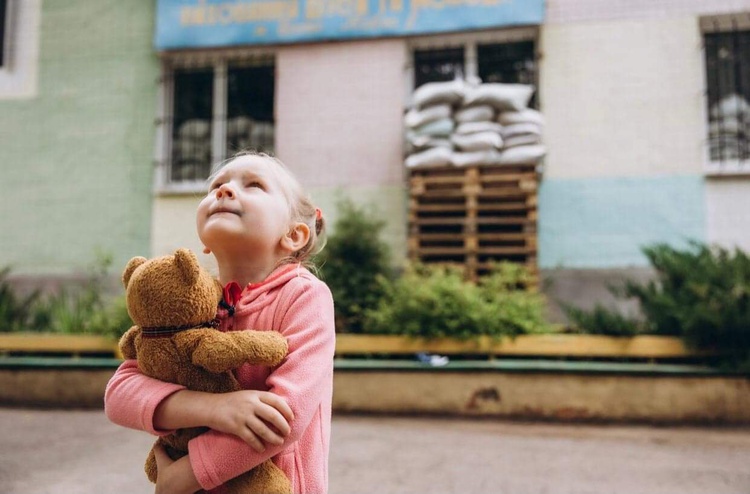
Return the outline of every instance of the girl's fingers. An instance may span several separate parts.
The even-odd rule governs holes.
[[[288,422],[294,420],[294,416],[293,412],[289,406],[284,399],[270,392],[266,392],[260,396],[260,401],[272,407],[280,412],[286,420]]]
[[[251,429],[255,435],[268,444],[280,445],[284,442],[282,437],[272,430],[265,422],[257,417],[251,417],[247,423],[247,427]]]
[[[265,447],[263,443],[250,427],[245,427],[244,429],[238,436],[249,445],[257,452],[261,453],[265,451]]]
[[[289,435],[291,429],[287,420],[278,410],[270,406],[258,410],[257,416],[264,421],[274,427],[283,436]]]
[[[162,445],[156,444],[153,449],[154,449],[155,459],[157,466],[157,470],[162,470],[170,465],[175,462],[167,454]]]

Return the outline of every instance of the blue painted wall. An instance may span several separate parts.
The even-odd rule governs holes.
[[[599,178],[583,179],[544,179],[539,192],[539,264],[541,268],[606,268],[649,265],[641,250],[643,246],[658,242],[666,242],[676,247],[684,246],[691,240],[706,241],[704,197],[704,178],[700,176],[666,176],[660,177]]]

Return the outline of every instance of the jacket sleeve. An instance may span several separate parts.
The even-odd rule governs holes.
[[[211,430],[189,442],[189,456],[195,477],[204,489],[210,490],[247,471],[287,449],[298,440],[313,419],[327,393],[321,391],[331,389],[333,376],[333,360],[335,348],[335,334],[333,301],[329,288],[324,284],[297,279],[289,282],[296,285],[290,293],[282,295],[290,302],[284,305],[289,307],[282,319],[281,332],[288,340],[289,352],[285,360],[268,376],[267,383],[270,391],[284,398],[291,408],[295,418],[290,424],[291,432],[282,445],[268,445],[263,453],[257,452],[236,436]]]
[[[138,368],[136,360],[126,360],[119,367],[106,386],[104,400],[105,413],[109,420],[116,424],[133,429],[145,431],[155,435],[164,435],[172,432],[154,429],[153,419],[156,408],[162,401],[173,393],[186,388],[176,384],[166,383],[142,374]]]

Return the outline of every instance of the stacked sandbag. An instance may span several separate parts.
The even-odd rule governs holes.
[[[711,161],[730,161],[747,159],[750,145],[750,105],[742,96],[735,94],[730,94],[717,103],[713,105],[710,111],[709,136],[709,152]]]
[[[405,116],[410,153],[405,162],[407,167],[441,166],[450,165],[459,166],[537,163],[544,155],[544,148],[541,143],[543,121],[540,113],[527,107],[534,90],[532,86],[520,84],[486,84],[455,81],[447,83],[428,83],[415,91],[413,108]]]
[[[404,117],[409,154],[404,163],[408,168],[449,165],[453,148],[451,137],[455,127],[453,116],[453,108],[463,99],[465,91],[465,85],[463,81],[458,80],[444,83],[428,83],[421,86],[414,93],[412,107]]]
[[[178,128],[172,146],[173,163],[178,166],[173,166],[172,179],[177,181],[182,180],[190,180],[207,176],[211,162],[211,122],[203,119],[191,119],[182,123]],[[179,173],[185,176],[174,176]]]
[[[226,129],[228,154],[230,155],[239,151],[253,149],[251,150],[265,149],[273,145],[274,139],[275,127],[273,123],[260,121],[255,120],[246,116],[239,116],[228,119]]]

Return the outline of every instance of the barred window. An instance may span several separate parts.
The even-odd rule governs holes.
[[[746,161],[750,156],[750,31],[741,30],[736,31],[705,33],[705,50],[707,77],[708,147],[709,158],[711,162],[730,164]]]
[[[7,38],[9,33],[9,17],[8,0],[0,0],[0,68],[7,67],[8,57],[7,51],[9,43]]]
[[[171,116],[167,115],[166,121],[169,128],[167,134],[170,138],[166,182],[175,184],[201,182],[209,176],[213,164],[221,161],[244,149],[274,153],[274,100],[275,68],[272,60],[265,57],[257,60],[233,63],[220,62],[213,66],[175,68],[167,75],[171,77]]]
[[[415,79],[415,88],[429,82],[442,82],[451,81],[457,78],[463,78],[464,74],[464,47],[458,48],[415,50],[414,55]]]
[[[414,87],[416,88],[426,83],[448,81],[467,76],[477,76],[485,83],[517,83],[537,85],[537,66],[534,40],[526,40],[500,43],[481,43],[471,42],[459,47],[419,49],[414,50]],[[536,107],[536,95],[529,105]]]

